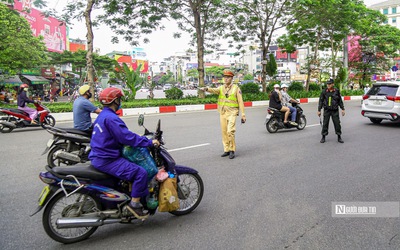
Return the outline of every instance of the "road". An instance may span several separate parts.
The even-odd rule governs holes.
[[[37,176],[40,171],[44,171],[46,160],[41,154],[51,134],[39,128],[16,130],[9,134],[0,134],[2,145],[0,149],[1,162],[0,215],[2,219],[0,225],[1,234],[0,249],[208,249],[400,249],[400,218],[332,218],[331,202],[382,201],[400,201],[399,134],[400,124],[385,122],[380,125],[374,125],[360,115],[360,101],[345,102],[347,114],[342,119],[344,144],[337,143],[332,124],[325,144],[319,144],[321,130],[316,112],[316,103],[302,105],[309,124],[303,131],[285,130],[272,135],[266,131],[264,123],[266,107],[246,108],[247,123],[237,127],[237,150],[235,159],[221,158],[222,149],[218,115],[216,110],[195,112],[149,115],[145,117],[145,126],[152,131],[160,118],[167,146],[178,164],[190,166],[198,170],[205,184],[205,194],[199,207],[189,215],[178,217],[165,213],[158,213],[143,223],[105,225],[99,228],[88,240],[70,245],[62,245],[52,240],[45,234],[41,222],[41,213],[33,217],[28,216],[36,208],[37,198],[44,185]],[[131,130],[141,134],[144,129],[137,127],[137,117],[123,117]],[[70,127],[71,123],[63,123],[58,126]]]

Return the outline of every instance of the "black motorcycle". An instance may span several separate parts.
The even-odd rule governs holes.
[[[50,168],[53,168],[59,166],[65,166],[74,165],[78,163],[83,163],[88,161],[88,156],[91,149],[90,145],[91,135],[78,129],[68,128],[46,127],[46,129],[49,133],[53,134],[53,138],[48,140],[47,146],[45,150],[42,154],[43,155],[49,152],[47,158],[47,162]]]
[[[299,130],[303,130],[306,126],[307,121],[302,109],[299,104],[295,103],[292,103],[292,106],[297,109],[296,122],[299,125],[295,126],[294,126],[289,123],[284,124],[284,116],[285,112],[282,112],[274,108],[270,107],[268,107],[268,112],[266,118],[265,125],[266,123],[266,129],[267,129],[269,133],[275,133],[280,129],[287,129],[296,128]],[[289,114],[289,118],[290,116],[292,114]]]

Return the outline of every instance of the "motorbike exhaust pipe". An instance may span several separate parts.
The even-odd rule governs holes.
[[[57,158],[61,159],[78,163],[81,162],[81,158],[78,156],[74,154],[63,151],[58,151],[54,153],[54,156]]]
[[[3,126],[9,127],[15,129],[16,127],[16,125],[14,123],[6,121],[0,121],[0,124],[5,125]]]
[[[70,228],[87,227],[96,227],[108,224],[118,223],[121,222],[121,219],[107,219],[103,220],[99,218],[86,218],[80,217],[82,218],[63,218],[57,219],[56,224],[57,228],[60,229]]]

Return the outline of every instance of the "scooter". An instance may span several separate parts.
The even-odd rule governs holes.
[[[90,145],[91,135],[86,132],[76,129],[72,128],[68,128],[46,127],[47,132],[48,132],[54,136],[47,142],[47,146],[42,155],[43,155],[49,152],[47,156],[47,163],[50,168],[62,166],[67,166],[74,165],[78,163],[84,163],[88,161],[88,156],[91,149]]]
[[[97,170],[89,165],[79,164],[74,166],[50,168],[46,166],[47,172],[40,172],[39,177],[46,185],[40,195],[38,207],[31,216],[44,209],[42,220],[45,231],[53,240],[63,243],[73,243],[86,239],[96,231],[99,226],[116,223],[128,223],[137,218],[126,208],[131,199],[130,192],[131,183],[121,180]],[[159,119],[155,134],[145,129],[145,136],[152,139],[157,139],[162,146],[150,149],[151,155],[159,171],[157,175],[164,169],[167,178],[176,178],[176,185],[173,185],[176,190],[177,194],[169,198],[159,199],[159,196],[172,191],[162,192],[162,183],[154,176],[149,182],[149,196],[140,200],[146,210],[153,216],[161,203],[180,201],[176,210],[167,210],[172,214],[178,216],[190,213],[200,204],[204,191],[203,181],[195,169],[175,164],[174,160],[164,147],[163,138]],[[143,126],[143,114],[139,118],[139,125]]]
[[[265,122],[266,126],[266,130],[267,129],[269,133],[275,133],[280,129],[287,129],[296,128],[299,130],[303,130],[306,126],[307,121],[302,109],[299,104],[295,103],[291,103],[293,104],[291,105],[297,109],[296,120],[297,126],[294,126],[289,123],[284,124],[284,115],[285,113],[271,107],[268,107],[268,111]],[[291,114],[290,112],[289,116],[289,118]]]
[[[35,120],[37,124],[32,124],[28,113],[24,111],[19,109],[9,108],[0,108],[0,113],[7,115],[0,117],[0,133],[9,133],[16,128],[33,127],[37,127],[42,126],[44,129],[47,125],[53,127],[56,122],[54,117],[50,115],[50,110],[39,102],[34,104],[38,113],[38,114]]]

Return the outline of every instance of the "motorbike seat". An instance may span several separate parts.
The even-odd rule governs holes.
[[[28,113],[24,111],[19,109],[9,108],[2,108],[5,110],[9,110],[7,111],[19,114],[26,116],[30,116],[29,115]]]
[[[61,128],[64,130],[69,133],[76,134],[84,136],[89,136],[90,138],[90,135],[86,132],[73,128]]]
[[[76,165],[64,167],[55,167],[51,169],[51,171],[58,175],[66,176],[68,175],[72,175],[78,178],[85,178],[93,180],[103,180],[112,179],[116,178],[112,176],[102,172],[96,169],[91,165],[87,164],[76,164]]]

